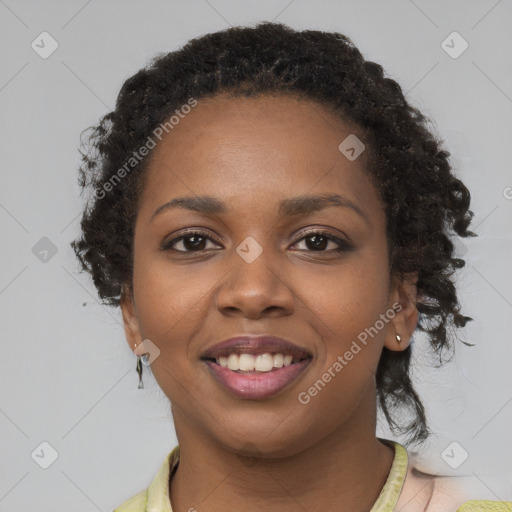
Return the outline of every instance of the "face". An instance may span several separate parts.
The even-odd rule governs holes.
[[[193,436],[233,450],[243,450],[249,441],[267,456],[286,456],[307,448],[332,435],[375,429],[375,372],[383,346],[396,350],[405,348],[416,323],[415,309],[407,302],[411,289],[389,275],[384,207],[364,171],[363,156],[351,161],[337,148],[343,140],[357,130],[317,103],[288,97],[227,98],[219,96],[203,100],[157,144],[147,170],[135,228],[133,288],[124,295],[122,306],[126,332],[131,348],[147,338],[160,352],[151,365],[153,376],[171,401],[177,436]],[[306,361],[277,391],[253,396],[236,394],[217,379],[213,364],[203,359],[204,353],[225,339],[246,334],[278,336],[307,351]],[[176,198],[196,198],[193,204],[168,205]],[[304,202],[309,196],[331,197],[330,201]],[[402,336],[402,348],[396,344],[395,332]],[[214,200],[207,203],[197,200],[205,195]]]

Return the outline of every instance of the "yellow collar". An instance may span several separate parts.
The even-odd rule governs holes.
[[[406,477],[408,462],[408,457],[406,449],[400,444],[394,441],[379,439],[394,448],[395,454],[391,469],[385,484],[378,498],[370,512],[393,512],[401,492]],[[151,484],[147,490],[147,512],[172,512],[169,493],[169,479],[174,474],[179,462],[179,446],[176,446],[167,456],[165,460]]]
[[[149,487],[133,497],[114,510],[114,512],[172,512],[169,493],[169,481],[178,466],[180,453],[177,445],[166,457],[158,472]],[[394,441],[379,438],[380,441],[394,448],[395,456],[387,480],[370,512],[392,512],[396,506],[404,485],[408,467],[408,455],[406,449],[400,444]],[[485,511],[492,512],[512,512],[512,502],[506,502],[471,500],[459,507],[456,512],[481,512]]]

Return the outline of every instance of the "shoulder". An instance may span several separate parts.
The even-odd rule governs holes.
[[[115,509],[113,512],[145,512],[147,507],[147,489],[142,491],[135,495],[131,498]]]
[[[169,477],[176,468],[179,461],[179,446],[176,446],[172,451],[168,453],[151,483],[146,489],[133,496],[116,508],[113,512],[145,512],[148,510],[157,510],[163,512],[172,512],[169,495]]]
[[[434,489],[431,501],[425,512],[486,512],[512,512],[512,501],[502,501],[480,500],[474,499],[475,493],[478,497],[478,492],[475,485],[475,479],[470,477],[463,478],[435,477],[435,482]]]
[[[512,501],[502,501],[476,500],[475,497],[486,497],[472,477],[459,477],[439,476],[421,472],[414,466],[409,466],[403,488],[396,509],[405,512],[512,512]]]

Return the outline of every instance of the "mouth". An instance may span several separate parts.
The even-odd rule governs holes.
[[[216,345],[204,353],[201,359],[205,363],[214,379],[226,390],[238,398],[258,400],[273,397],[298,379],[312,361],[312,355],[307,349],[300,347],[282,339],[269,336],[244,336],[230,339]]]

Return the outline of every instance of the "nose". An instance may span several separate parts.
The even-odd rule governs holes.
[[[278,264],[278,255],[273,254],[271,250],[264,250],[254,261],[248,262],[234,250],[230,264],[231,269],[225,276],[217,295],[217,307],[225,316],[240,316],[252,319],[267,317],[287,316],[293,314],[294,308],[294,296],[282,269]]]

